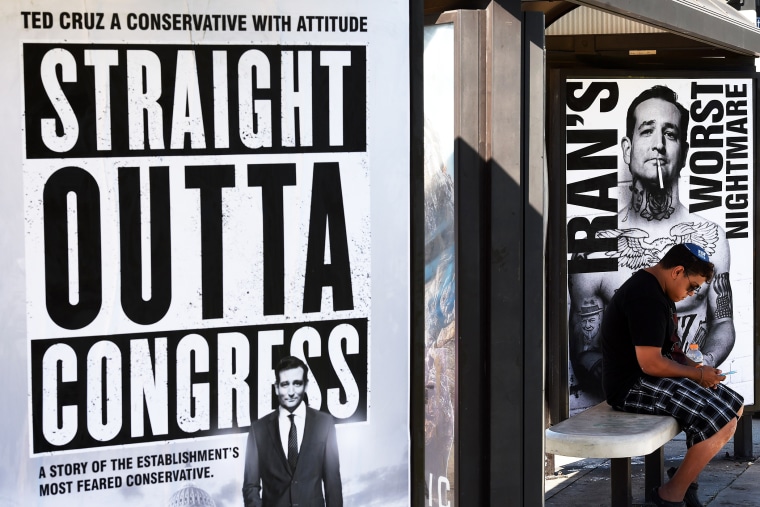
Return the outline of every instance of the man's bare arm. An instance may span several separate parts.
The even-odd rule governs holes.
[[[704,365],[717,366],[724,362],[733,348],[736,340],[736,334],[733,319],[733,298],[728,271],[716,273],[710,285],[710,292],[708,296],[708,313],[709,331],[702,349],[704,357]]]
[[[704,387],[713,387],[718,383],[725,380],[725,376],[720,373],[720,370],[708,366],[698,367],[683,365],[666,357],[662,356],[661,347],[645,346],[636,346],[635,349],[637,360],[643,372],[648,375],[656,377],[689,378]]]

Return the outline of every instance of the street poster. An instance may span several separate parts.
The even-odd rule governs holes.
[[[3,270],[0,298],[2,441],[0,506],[50,506],[263,505],[273,505],[278,492],[272,480],[275,463],[292,475],[293,484],[315,482],[311,500],[324,493],[327,506],[407,506],[410,488],[409,397],[409,220],[409,19],[407,2],[279,1],[22,0],[2,3],[2,125],[0,264]],[[297,442],[298,462],[289,463],[279,439],[269,450],[252,444],[254,424],[269,414],[286,413],[288,400],[307,406]],[[294,357],[301,377],[286,383],[275,370],[281,360]],[[330,469],[321,478],[306,475],[316,468]]]
[[[456,168],[454,160],[454,114],[455,110],[454,89],[455,31],[453,23],[430,24],[424,27],[424,134],[425,286],[425,377],[425,488],[428,507],[455,507],[457,503],[456,491],[456,435],[455,420],[457,392],[456,285],[455,264],[456,260],[454,182]]]
[[[565,150],[569,384],[570,415],[602,401],[600,329],[606,304],[619,286],[636,270],[653,265],[675,244],[692,243],[702,246],[715,266],[715,277],[697,292],[676,304],[677,331],[683,351],[696,342],[704,356],[704,363],[733,373],[724,382],[743,396],[747,405],[754,404],[754,157],[754,79],[745,75],[714,76],[567,77],[564,83],[564,144]],[[635,119],[644,107],[651,115],[639,122]]]

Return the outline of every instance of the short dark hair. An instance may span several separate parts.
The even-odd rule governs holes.
[[[679,129],[679,142],[683,144],[687,143],[687,136],[689,121],[689,111],[677,101],[678,97],[675,91],[664,85],[656,85],[640,93],[630,104],[627,112],[626,125],[626,137],[632,140],[633,131],[635,127],[635,109],[643,102],[650,99],[660,99],[674,105],[678,110],[680,114]]]
[[[670,249],[658,263],[663,267],[669,269],[679,266],[683,266],[687,276],[692,274],[702,276],[709,282],[714,277],[714,263],[702,260],[696,255],[684,244],[677,244],[670,248]]]
[[[299,368],[299,367],[303,369],[303,380],[306,381],[308,376],[309,369],[307,365],[300,359],[294,356],[285,356],[279,361],[275,367],[276,382],[279,383],[280,379],[280,373],[283,371]]]

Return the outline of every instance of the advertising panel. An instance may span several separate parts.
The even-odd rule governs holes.
[[[275,505],[285,495],[306,506],[325,498],[327,506],[409,505],[409,27],[407,2],[366,2],[118,1],[49,1],[3,3],[2,145],[2,309],[3,451],[0,505],[217,505]]]
[[[599,333],[605,307],[614,292],[635,271],[656,264],[665,252],[675,244],[693,243],[702,247],[715,265],[715,278],[698,291],[676,304],[677,331],[683,351],[696,342],[704,355],[704,364],[735,372],[724,382],[744,396],[746,405],[754,404],[754,247],[754,81],[747,76],[700,77],[632,77],[566,78],[565,85],[565,152],[568,297],[568,322],[570,410],[571,414],[604,400],[601,382],[602,358]],[[651,119],[634,120],[647,105],[665,104],[677,119],[668,123],[663,107],[650,108]]]
[[[457,383],[457,347],[455,309],[456,293],[455,261],[454,190],[455,165],[454,160],[454,71],[455,31],[453,23],[443,23],[424,27],[424,102],[425,124],[424,129],[425,251],[425,477],[428,506],[452,507],[456,506],[455,487],[456,405]]]

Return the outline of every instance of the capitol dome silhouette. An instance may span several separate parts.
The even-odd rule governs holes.
[[[216,507],[215,503],[211,497],[207,492],[191,483],[188,483],[172,495],[169,502],[169,507]]]

